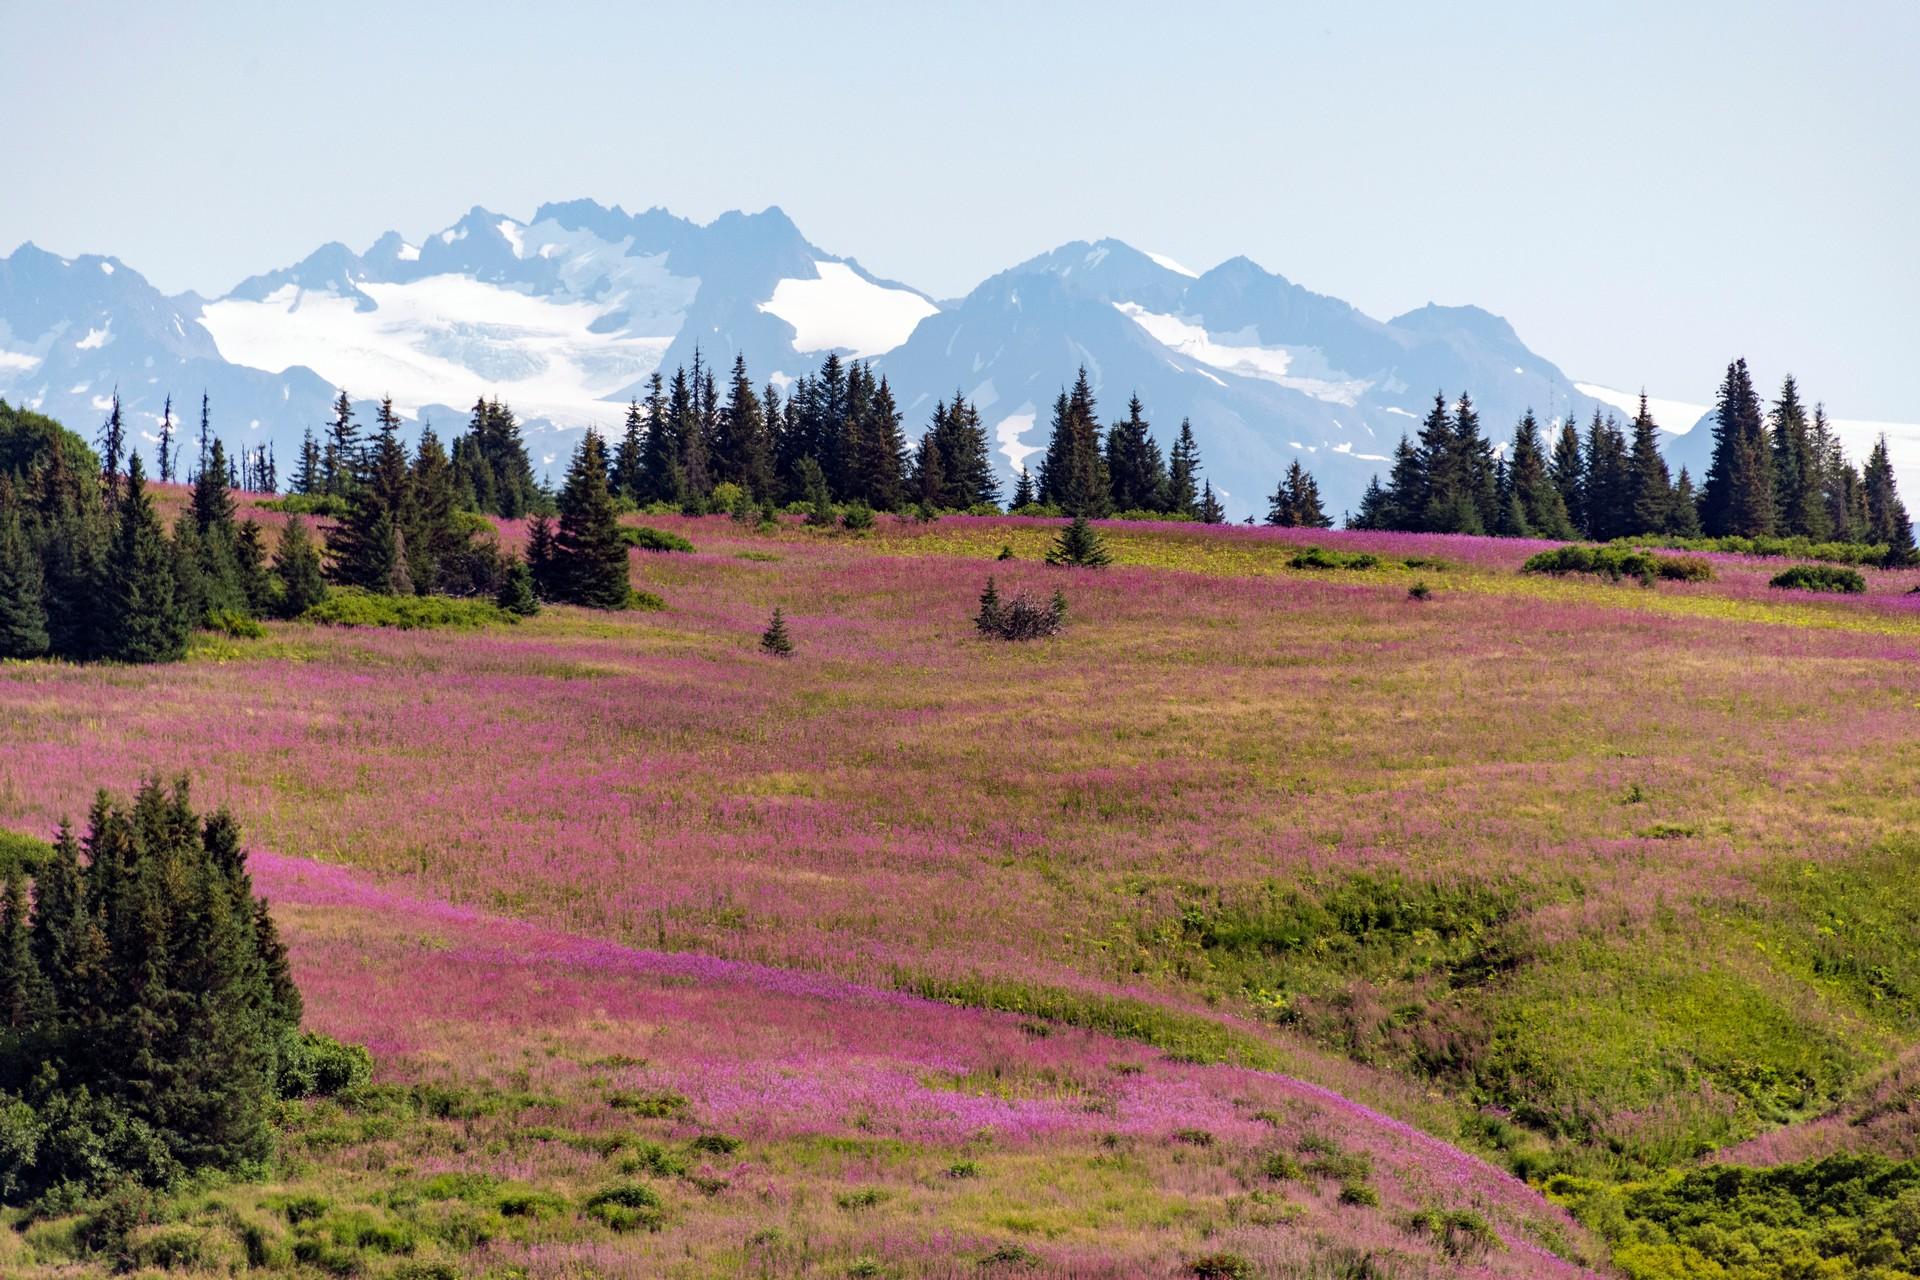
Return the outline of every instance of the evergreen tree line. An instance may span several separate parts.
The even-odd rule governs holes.
[[[245,1168],[270,1155],[274,1100],[365,1081],[366,1053],[297,1032],[303,1005],[266,904],[254,896],[237,825],[224,810],[204,818],[193,811],[184,779],[169,790],[149,780],[128,806],[98,795],[82,840],[66,824],[30,881],[17,871],[8,878],[0,904],[0,1203],[51,1195],[69,1203],[122,1178],[159,1187],[196,1170]]]
[[[1673,476],[1659,448],[1658,430],[1645,397],[1627,427],[1597,410],[1583,433],[1570,419],[1561,425],[1549,453],[1532,412],[1522,416],[1505,451],[1496,453],[1467,394],[1450,407],[1439,393],[1415,440],[1402,436],[1386,483],[1373,477],[1348,527],[1603,541],[1629,537],[1799,537],[1887,546],[1895,559],[1913,553],[1911,523],[1898,495],[1884,437],[1875,446],[1863,471],[1847,460],[1821,406],[1807,412],[1793,379],[1788,376],[1770,412],[1763,411],[1743,359],[1730,364],[1717,401],[1712,464],[1699,490],[1684,467]]]
[[[1049,437],[1036,479],[1022,469],[1012,504],[1015,510],[1037,505],[1069,515],[1096,518],[1117,514],[1158,516],[1220,523],[1225,514],[1208,481],[1202,481],[1200,454],[1189,422],[1183,421],[1172,449],[1164,453],[1153,435],[1139,396],[1131,397],[1125,418],[1102,430],[1086,369],[1081,366],[1071,389],[1063,389],[1055,401]]]
[[[0,404],[0,657],[163,662],[184,657],[188,637],[196,628],[240,628],[261,616],[296,616],[325,595],[320,554],[303,522],[290,518],[271,557],[259,522],[238,519],[232,495],[233,467],[220,439],[208,437],[204,464],[197,467],[188,503],[169,531],[158,516],[139,453],[117,454],[125,445],[123,418],[117,398],[100,437],[105,456],[96,457],[83,441],[48,418]]]

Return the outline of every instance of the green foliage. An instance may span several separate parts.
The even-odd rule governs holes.
[[[507,612],[491,601],[434,597],[374,595],[355,588],[342,588],[331,593],[328,598],[304,611],[299,620],[333,626],[394,628],[399,630],[470,629],[491,624],[516,622],[517,616]]]
[[[844,531],[855,533],[864,533],[873,529],[875,521],[873,509],[860,501],[848,505],[841,517],[841,526]]]
[[[1063,594],[1056,589],[1049,603],[1042,605],[1021,592],[1010,603],[1001,599],[994,579],[990,576],[981,596],[974,621],[977,632],[984,637],[1021,641],[1056,635],[1063,629],[1068,605]]]
[[[1186,1265],[1186,1272],[1199,1280],[1253,1280],[1257,1273],[1252,1263],[1240,1254],[1222,1251],[1208,1254],[1194,1259]]]
[[[324,493],[293,493],[280,498],[262,501],[256,504],[260,509],[290,514],[338,519],[344,517],[349,509],[349,501],[343,496]]]
[[[1408,590],[1409,599],[1419,602],[1426,602],[1432,598],[1432,589],[1423,581],[1416,581]]]
[[[16,832],[0,829],[0,884],[22,875],[31,876],[54,855],[54,847],[46,841]]]
[[[1378,568],[1382,563],[1380,557],[1371,553],[1361,552],[1348,552],[1326,549],[1316,546],[1310,546],[1290,557],[1288,562],[1289,568],[1324,570],[1364,570]]]
[[[1101,568],[1111,564],[1111,558],[1100,535],[1084,515],[1077,515],[1058,536],[1053,546],[1046,554],[1046,563],[1055,566],[1086,568]]]
[[[627,609],[632,593],[629,578],[628,547],[620,528],[608,488],[605,449],[597,433],[589,431],[584,436],[571,461],[559,501],[559,520],[552,537],[551,552],[544,574],[535,566],[542,596],[562,602],[604,609]]]
[[[1504,1244],[1489,1222],[1480,1214],[1470,1209],[1443,1209],[1431,1208],[1410,1214],[1406,1227],[1411,1233],[1429,1238],[1450,1258],[1470,1258],[1504,1248]]]
[[[1698,582],[1712,580],[1713,573],[1710,563],[1695,557],[1668,556],[1616,546],[1590,546],[1573,544],[1538,553],[1528,558],[1520,570],[1524,573],[1560,575],[1573,574],[1592,574],[1617,582],[1627,578],[1637,579],[1643,586],[1650,586],[1658,579]]]
[[[1866,582],[1862,574],[1855,569],[1834,565],[1794,565],[1770,579],[1769,586],[1773,588],[1829,593],[1860,594],[1866,592]]]
[[[694,545],[686,538],[676,533],[650,526],[620,526],[619,535],[629,546],[644,550],[658,552],[678,552],[689,553],[694,551]]]
[[[1815,541],[1804,536],[1778,536],[1765,535],[1753,537],[1666,537],[1651,539],[1643,536],[1619,540],[1618,545],[1641,547],[1651,546],[1699,552],[1799,559],[1851,565],[1879,565],[1887,559],[1888,549],[1885,544],[1859,543],[1835,541]]]
[[[794,646],[781,608],[776,606],[768,625],[760,637],[759,645],[760,651],[776,656],[784,657],[793,654]]]
[[[372,1056],[364,1046],[346,1044],[322,1033],[307,1031],[294,1034],[280,1052],[277,1085],[280,1097],[288,1099],[315,1096],[331,1096],[364,1088],[371,1082]]]
[[[523,559],[514,557],[509,563],[494,602],[502,611],[517,617],[537,616],[540,608],[531,570]]]
[[[1621,1185],[1560,1175],[1546,1181],[1547,1194],[1609,1240],[1621,1269],[1636,1280],[1713,1276],[1733,1280],[1796,1280],[1805,1276],[1907,1274],[1920,1268],[1920,1161],[1894,1161],[1880,1155],[1847,1153],[1799,1164],[1757,1169],[1730,1165],[1678,1170],[1650,1180]]]
[[[85,862],[69,830],[36,868],[35,911],[28,922],[23,883],[11,881],[0,916],[0,1165],[0,1201],[91,1192],[120,1179],[155,1187],[198,1169],[236,1169],[260,1162],[270,1152],[272,1102],[281,1089],[281,1057],[300,1016],[300,998],[266,907],[254,898],[237,827],[224,811],[203,819],[192,811],[184,779],[169,792],[149,780],[125,808],[100,795],[90,816]]]
[[[588,1216],[615,1231],[622,1232],[637,1230],[658,1231],[664,1223],[664,1214],[658,1194],[646,1186],[636,1183],[618,1183],[598,1191],[586,1201],[583,1208]]]

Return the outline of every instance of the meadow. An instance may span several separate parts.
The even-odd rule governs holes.
[[[398,1232],[392,1254],[355,1244],[366,1275],[446,1263],[450,1275],[971,1274],[982,1265],[1064,1274],[1192,1274],[1212,1256],[1249,1274],[1578,1274],[1626,1237],[1592,1212],[1594,1186],[1633,1186],[1717,1156],[1763,1165],[1867,1147],[1904,1157],[1905,1051],[1920,1041],[1920,885],[1913,875],[1920,745],[1920,572],[1866,569],[1867,593],[1837,598],[1769,588],[1784,561],[1711,554],[1712,582],[1621,583],[1518,572],[1540,543],[1444,536],[1143,525],[1105,527],[1114,566],[1093,572],[1041,564],[1058,521],[884,518],[866,535],[647,516],[694,551],[633,553],[634,584],[666,601],[665,611],[608,615],[554,607],[514,625],[414,631],[272,623],[263,638],[200,636],[187,664],[148,668],[30,663],[0,667],[0,823],[35,835],[154,768],[191,774],[198,799],[235,810],[290,941],[314,1025],[373,1047],[381,1089],[362,1115],[315,1103],[285,1178],[207,1193],[180,1231],[250,1221],[303,1266],[342,1240]],[[1068,597],[1065,633],[1021,646],[976,637],[971,614],[989,573],[1002,591]],[[756,650],[776,604],[797,646],[786,660]],[[420,1187],[456,1173],[483,1179],[440,1201]],[[301,1195],[326,1202],[298,1224],[285,1205]],[[540,1193],[558,1202],[511,1214],[505,1200]],[[589,1207],[616,1182],[641,1193]],[[1586,1213],[1590,1232],[1533,1187]]]

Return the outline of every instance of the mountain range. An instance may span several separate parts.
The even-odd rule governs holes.
[[[304,430],[320,426],[339,387],[358,401],[389,395],[411,423],[429,419],[448,435],[481,395],[509,401],[526,425],[535,464],[552,469],[586,426],[616,428],[651,371],[702,358],[723,366],[742,352],[756,378],[785,383],[817,365],[829,350],[868,360],[891,381],[913,440],[937,401],[959,391],[979,406],[1005,477],[1044,446],[1053,399],[1084,364],[1109,418],[1137,393],[1164,446],[1191,419],[1209,475],[1235,517],[1259,512],[1279,473],[1297,456],[1317,475],[1331,511],[1350,507],[1403,432],[1414,431],[1437,391],[1471,393],[1496,441],[1529,407],[1547,425],[1633,402],[1608,388],[1579,383],[1527,347],[1506,320],[1474,306],[1426,306],[1383,322],[1237,256],[1203,273],[1113,239],[1066,244],[991,277],[962,298],[942,301],[814,246],[778,207],[697,224],[658,208],[639,213],[580,200],[542,206],[526,221],[478,208],[416,243],[390,231],[361,252],[330,242],[293,265],[248,278],[219,298],[163,294],[123,261],[105,256],[60,257],[28,243],[0,262],[0,394],[91,435],[117,388],[137,437],[155,441],[168,396],[190,431],[205,392],[214,430],[232,445],[270,442],[287,471]],[[1695,420],[1664,422],[1670,455],[1701,473],[1706,432],[1690,431],[1703,409],[1674,405]]]

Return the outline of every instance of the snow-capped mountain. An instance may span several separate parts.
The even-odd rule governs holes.
[[[1413,431],[1437,392],[1473,394],[1489,434],[1500,440],[1528,407],[1546,424],[1620,401],[1617,393],[1581,386],[1527,348],[1505,321],[1477,308],[1429,306],[1382,322],[1238,257],[1201,273],[1114,240],[1070,243],[988,279],[965,297],[945,304],[811,244],[779,209],[726,214],[703,226],[658,209],[636,213],[579,200],[542,206],[526,221],[476,207],[446,228],[414,240],[391,231],[360,252],[333,242],[293,265],[250,278],[219,298],[166,297],[113,257],[60,258],[27,244],[0,262],[0,393],[92,434],[117,387],[139,437],[154,438],[166,396],[190,423],[205,391],[216,431],[235,445],[272,441],[285,468],[340,386],[358,401],[391,395],[405,416],[456,429],[476,397],[499,395],[526,421],[537,463],[562,461],[579,429],[616,426],[652,371],[690,362],[696,347],[721,368],[742,352],[757,380],[783,382],[813,368],[829,350],[869,359],[890,378],[914,438],[937,400],[958,390],[979,404],[1007,476],[1044,444],[1052,401],[1084,363],[1109,418],[1138,393],[1164,446],[1185,417],[1193,422],[1209,475],[1236,516],[1258,511],[1277,476],[1296,455],[1314,470],[1333,511],[1350,506],[1403,432]]]

